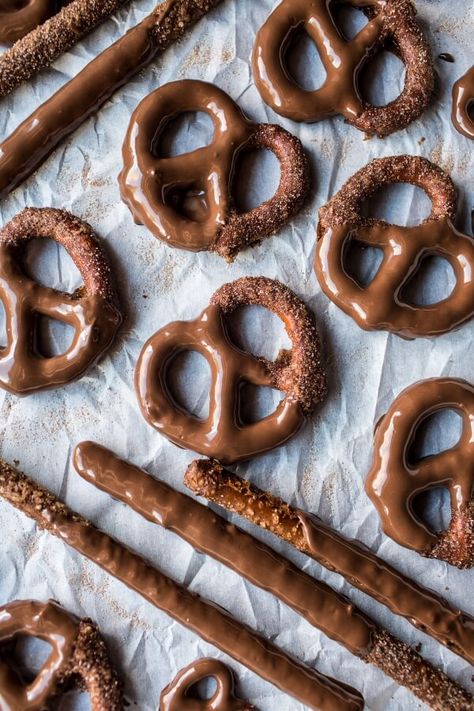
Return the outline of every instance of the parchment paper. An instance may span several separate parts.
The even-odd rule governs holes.
[[[453,603],[474,614],[473,572],[461,572],[399,547],[380,532],[378,516],[362,488],[370,464],[373,425],[402,388],[424,377],[456,375],[474,382],[472,351],[473,323],[437,339],[408,342],[391,335],[364,332],[324,297],[312,270],[317,210],[361,165],[378,156],[406,153],[427,156],[451,173],[459,188],[459,227],[467,230],[474,199],[472,143],[455,132],[449,120],[451,84],[472,64],[473,2],[418,0],[419,16],[427,30],[435,54],[452,52],[455,64],[437,60],[438,98],[420,121],[384,140],[368,139],[338,118],[302,127],[277,116],[264,105],[252,81],[249,58],[256,32],[276,3],[272,0],[227,0],[180,42],[121,91],[61,147],[36,174],[0,205],[2,224],[26,205],[64,207],[90,222],[104,240],[114,266],[127,321],[113,350],[87,377],[62,389],[19,399],[0,390],[0,457],[12,462],[179,581],[221,605],[309,664],[359,688],[372,711],[419,709],[423,705],[374,668],[365,665],[271,597],[193,549],[172,534],[148,523],[80,480],[71,465],[71,451],[81,439],[96,440],[179,488],[193,453],[177,449],[147,425],[139,413],[133,387],[133,370],[143,342],[170,320],[196,317],[220,284],[248,274],[276,277],[300,294],[316,313],[323,340],[330,381],[330,396],[301,433],[285,447],[237,468],[240,474],[320,516],[346,535],[356,537],[416,580],[444,594]],[[160,84],[185,77],[207,80],[228,91],[252,119],[279,123],[300,136],[311,157],[314,173],[312,198],[301,214],[276,236],[243,253],[229,266],[216,256],[170,249],[134,223],[120,200],[117,179],[121,166],[121,146],[131,113],[139,101]],[[224,656],[48,534],[39,532],[26,517],[0,502],[0,602],[21,598],[54,599],[79,615],[92,617],[100,626],[126,684],[131,707],[146,711],[156,709],[161,691],[180,668],[202,655]],[[153,7],[155,0],[135,0],[35,80],[1,103],[0,136],[6,137],[35,107]],[[240,522],[245,528],[345,594],[408,643],[421,642],[423,654],[469,688],[473,671],[467,664],[347,584],[264,533]],[[239,677],[239,693],[263,711],[298,711],[303,707],[228,658]],[[258,352],[273,356],[285,339],[280,324],[259,309],[252,309],[241,318],[248,343]],[[47,283],[71,291],[80,281],[67,256],[52,244],[30,253],[40,267],[33,270]],[[399,187],[374,206],[399,224],[416,223],[427,211],[428,202],[421,192]],[[399,61],[390,56],[377,65],[388,70],[385,81],[374,71],[375,98],[392,98],[401,87]],[[268,194],[278,177],[276,162],[267,156],[251,179],[250,201]],[[205,406],[204,380],[195,376],[196,357],[187,369],[187,403],[196,410]],[[431,448],[455,441],[455,417],[430,429]],[[308,51],[298,63],[304,80],[319,76]],[[434,265],[435,295],[449,283],[449,270]],[[61,708],[86,708],[88,702],[69,699]],[[182,139],[185,143],[205,126],[198,122]],[[440,517],[440,507],[435,501],[431,515]]]

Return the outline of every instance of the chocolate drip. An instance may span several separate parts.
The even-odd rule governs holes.
[[[366,490],[378,511],[384,532],[400,544],[424,554],[440,558],[460,567],[471,567],[474,563],[474,513],[473,509],[474,477],[474,387],[465,381],[453,378],[434,378],[419,382],[407,388],[398,396],[382,419],[375,433],[373,463],[366,482]],[[462,419],[463,425],[461,438],[455,447],[416,461],[409,461],[409,451],[421,423],[436,412],[447,409],[455,410]],[[413,507],[415,498],[418,494],[440,486],[446,487],[450,490],[452,519],[448,529],[441,534],[434,533],[417,516]]]
[[[167,0],[148,17],[90,63],[75,77],[41,106],[12,133],[0,146],[0,198],[4,197],[35,171],[61,142],[102,106],[118,88],[125,84],[162,51],[183,35],[186,30],[221,0]]]
[[[297,662],[246,626],[239,623],[223,610],[204,600],[172,580],[114,539],[68,508],[53,495],[40,487],[5,463],[0,461],[0,495],[35,521],[38,525],[63,541],[139,594],[152,604],[271,683],[313,709],[324,711],[354,711],[362,709],[363,701],[358,692]]]
[[[261,490],[216,463],[196,460],[190,467],[186,475],[185,482],[192,490],[248,519],[290,543],[328,569],[344,576],[349,582],[387,607],[395,614],[403,616],[413,625],[434,638],[470,663],[474,665],[474,619],[464,612],[454,610],[443,598],[413,581],[379,558],[359,542],[345,538],[315,516],[308,514]]]
[[[473,114],[474,98],[474,65],[453,85],[452,100],[452,121],[456,129],[467,138],[474,139],[474,118]]]
[[[231,670],[223,663],[213,658],[206,658],[193,663],[181,671],[170,684],[161,694],[159,711],[256,711],[248,702],[238,699],[234,694],[234,678]],[[189,695],[192,686],[208,678],[216,679],[217,688],[213,695],[208,699],[200,701]]]
[[[77,471],[82,477],[110,495],[128,505],[146,519],[174,532],[200,551],[210,555],[254,584],[273,594],[300,614],[309,622],[362,658],[366,656],[370,648],[375,624],[345,598],[323,583],[306,574],[270,548],[216,514],[209,508],[180,493],[161,481],[155,479],[142,470],[120,459],[107,449],[91,442],[85,442],[78,445],[75,451],[74,462]]]

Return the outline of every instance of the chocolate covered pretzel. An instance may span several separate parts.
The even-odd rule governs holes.
[[[8,43],[12,43],[24,36],[44,21],[56,10],[57,0],[26,0],[26,2],[21,0],[0,0],[0,42]]]
[[[332,0],[284,0],[269,17],[258,33],[253,55],[253,69],[256,84],[265,102],[279,114],[297,121],[315,122],[335,114],[342,114],[347,122],[364,132],[382,137],[404,128],[421,115],[429,103],[434,87],[434,71],[430,48],[416,19],[416,10],[410,0]],[[383,49],[390,49],[396,53],[405,65],[405,86],[399,97],[384,106],[373,106],[362,98],[359,86],[359,75],[362,67]],[[319,89],[308,91],[299,86],[290,76],[285,61],[285,54],[292,36],[302,28],[310,36],[317,48],[327,75],[325,82]],[[333,13],[342,4],[362,9],[368,17],[368,24],[351,39],[346,38],[339,29]]]
[[[89,695],[92,711],[123,711],[122,687],[112,666],[104,643],[97,629],[89,619],[80,620],[51,600],[47,603],[25,600],[12,602],[0,608],[0,706],[3,711],[44,711],[57,696],[73,687],[86,691]],[[19,636],[37,638],[51,645],[51,653],[33,680],[29,682],[24,679],[20,669],[14,669],[14,645]]]
[[[63,385],[82,376],[103,354],[112,343],[122,319],[118,309],[109,266],[105,255],[91,227],[64,210],[28,208],[12,219],[0,232],[0,298],[5,309],[7,325],[7,345],[0,350],[0,386],[12,393],[19,395]],[[24,248],[32,239],[51,239],[64,247],[76,265],[85,283],[71,295],[38,284],[24,272]],[[44,357],[39,346],[38,325],[41,316],[66,323],[74,329],[75,333],[72,343],[64,354],[51,357]]]
[[[452,120],[455,127],[459,132],[468,138],[474,139],[474,65],[461,77],[456,81],[453,87],[452,98]]]
[[[407,338],[434,336],[450,331],[470,319],[474,311],[474,242],[472,238],[456,230],[451,221],[456,214],[456,192],[450,177],[437,166],[422,158],[403,155],[374,160],[351,177],[333,198],[320,209],[315,269],[321,287],[328,297],[363,328],[369,330],[387,330]],[[413,227],[397,226],[378,219],[364,217],[361,213],[362,203],[381,188],[394,183],[410,183],[424,190],[432,202],[431,214],[420,225]],[[448,261],[453,269],[457,283],[449,296],[431,305],[415,305],[404,298],[403,289],[416,273],[425,257],[436,255]],[[383,259],[375,278],[364,287],[348,272],[347,252],[351,240],[383,251]]]
[[[210,658],[204,658],[193,663],[179,672],[175,678],[161,693],[159,711],[252,711],[256,708],[245,701],[237,698],[234,693],[234,677],[230,668],[218,660]],[[206,699],[201,699],[193,693],[193,686],[207,679],[214,679],[216,683],[216,688],[212,696]]]
[[[144,99],[133,114],[123,148],[124,167],[119,178],[122,197],[129,207],[137,223],[144,224],[157,237],[173,246],[194,251],[210,250],[231,261],[239,251],[274,233],[300,209],[309,189],[308,163],[300,141],[280,126],[254,123],[247,119],[234,101],[223,91],[211,84],[200,81],[186,80],[170,83],[160,88]],[[271,199],[246,212],[238,211],[232,196],[232,185],[237,157],[242,153],[265,148],[274,153],[280,164],[281,176],[278,189]],[[213,140],[208,145],[177,156],[163,157],[160,153],[160,138],[167,124],[178,115],[190,111],[204,112],[211,118],[214,128]]]
[[[246,277],[222,286],[213,296],[209,307],[194,321],[179,321],[167,325],[150,338],[141,352],[136,371],[135,384],[142,413],[151,425],[178,446],[188,448],[227,463],[247,459],[283,444],[296,433],[326,393],[325,376],[321,365],[318,333],[312,316],[303,302],[291,291],[279,282],[263,277]],[[282,319],[292,342],[292,350],[282,350],[274,362],[247,353],[234,346],[228,333],[224,318],[240,306],[253,304],[265,307]],[[174,399],[169,389],[168,372],[170,364],[181,351],[198,351],[208,361],[212,377],[209,414],[206,419],[198,419],[182,408]],[[241,416],[241,387],[245,382],[277,389],[287,394],[272,414],[253,424],[243,423]]]
[[[470,568],[474,563],[474,387],[462,380],[453,378],[434,378],[415,383],[400,394],[378,424],[375,432],[373,463],[366,482],[366,491],[378,510],[384,532],[401,545],[417,551],[426,556],[440,559],[460,568]],[[446,409],[454,410],[462,417],[463,429],[459,442],[452,448],[416,461],[410,461],[410,450],[421,424],[434,413]],[[438,487],[446,487],[450,490],[452,518],[449,527],[442,533],[435,533],[421,520],[414,507],[417,495]]]

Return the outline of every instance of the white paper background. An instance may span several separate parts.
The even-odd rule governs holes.
[[[339,117],[318,124],[298,126],[277,116],[261,102],[252,80],[249,58],[256,31],[275,4],[274,0],[227,0],[151,67],[143,71],[64,144],[36,174],[0,205],[2,223],[27,205],[64,207],[90,222],[105,241],[114,265],[127,320],[116,345],[102,363],[82,380],[60,390],[19,399],[0,390],[0,456],[20,467],[79,511],[141,553],[174,578],[215,601],[311,665],[357,687],[365,696],[367,708],[375,711],[423,708],[413,696],[305,623],[290,610],[208,558],[199,555],[177,537],[147,523],[80,480],[71,466],[71,449],[82,439],[93,438],[179,488],[192,453],[178,450],[148,426],[139,414],[132,384],[134,366],[144,340],[170,320],[196,317],[220,284],[248,274],[277,277],[302,296],[316,313],[323,339],[330,382],[330,396],[305,429],[284,448],[239,467],[240,474],[317,514],[348,536],[358,537],[384,558],[472,614],[474,572],[461,572],[401,548],[380,533],[378,518],[362,488],[370,464],[373,425],[401,389],[421,378],[453,374],[474,381],[471,349],[473,325],[434,340],[405,341],[383,333],[365,333],[323,296],[312,270],[317,210],[356,169],[375,157],[407,152],[429,157],[451,173],[459,188],[459,227],[467,229],[474,198],[472,144],[453,130],[449,120],[451,83],[472,64],[473,2],[418,0],[419,16],[428,30],[434,53],[452,52],[456,64],[436,60],[440,96],[422,119],[386,140],[367,140]],[[214,82],[233,96],[252,119],[280,123],[300,136],[312,159],[315,176],[311,200],[299,216],[277,236],[240,255],[231,266],[214,256],[170,249],[133,223],[128,210],[120,201],[117,176],[121,168],[121,146],[131,112],[149,91],[168,81],[188,77]],[[100,625],[125,683],[132,708],[148,711],[156,708],[160,692],[180,668],[201,655],[222,655],[48,534],[40,533],[25,516],[0,502],[0,602],[21,598],[56,599],[80,616],[90,616]],[[125,30],[140,20],[153,6],[153,0],[137,0],[55,63],[55,67],[1,103],[0,136],[5,138],[33,109]],[[424,655],[469,687],[473,669],[368,598],[266,534],[245,526],[316,576],[330,582],[408,643],[422,642]],[[263,711],[302,709],[300,705],[232,661],[240,679],[239,690]],[[70,290],[79,282],[68,258],[54,246],[39,250],[42,277],[51,285]],[[417,191],[401,189],[386,206],[386,214],[401,223],[414,222],[426,212],[427,202]],[[264,353],[274,332],[275,354],[282,336],[274,320],[258,312],[252,321],[253,345]],[[400,84],[396,60],[388,60],[389,79],[378,87],[378,95],[393,96]],[[275,181],[274,162],[268,159],[256,184]],[[196,406],[204,402],[201,387],[192,388]]]

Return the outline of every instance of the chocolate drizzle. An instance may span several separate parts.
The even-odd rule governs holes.
[[[388,607],[393,613],[405,617],[408,621],[474,665],[474,620],[468,614],[455,610],[435,592],[422,587],[379,558],[359,542],[345,538],[318,518],[293,507],[263,491],[214,462],[196,460],[189,468],[185,478],[185,484],[195,492],[227,508],[280,537],[311,557],[328,569],[344,576],[350,583]]]
[[[0,42],[11,43],[24,36],[38,25],[46,20],[53,12],[56,6],[56,0],[0,0]]]
[[[180,672],[170,684],[161,694],[159,711],[256,711],[248,702],[238,699],[234,694],[234,678],[231,670],[223,663],[213,658],[206,658],[194,662]],[[210,698],[205,700],[199,700],[191,696],[192,686],[208,678],[213,678],[217,685],[216,690]]]
[[[174,532],[200,551],[210,555],[254,584],[273,594],[300,614],[309,622],[346,647],[359,657],[365,657],[371,646],[371,638],[376,625],[345,598],[321,582],[314,579],[301,571],[280,555],[242,530],[227,522],[208,508],[115,456],[112,452],[91,442],[84,442],[76,448],[74,459],[76,469],[81,476],[115,498],[127,504],[146,519]]]
[[[409,0],[348,0],[348,4],[364,10],[370,20],[353,39],[347,40],[339,30],[331,12],[337,4],[334,0],[282,0],[258,32],[253,54],[253,70],[256,84],[265,102],[278,113],[294,120],[310,122],[321,120],[336,113],[343,114],[347,121],[363,131],[383,136],[404,127],[420,115],[428,103],[434,86],[434,75],[429,46],[416,20],[414,7]],[[393,46],[397,46],[397,53],[405,64],[406,72],[405,86],[401,95],[386,106],[371,106],[362,100],[358,84],[360,69],[386,45]],[[314,91],[308,91],[297,85],[289,75],[286,65],[285,56],[288,45],[295,32],[302,29],[308,33],[318,49],[327,76],[322,86]]]
[[[474,103],[474,65],[453,85],[452,100],[452,120],[455,127],[459,132],[468,138],[474,139],[474,115],[473,111]]]
[[[117,89],[125,84],[162,51],[183,35],[187,29],[221,0],[166,0],[149,16],[86,66],[82,71],[42,105],[11,134],[0,146],[0,198],[4,197],[36,170],[60,143],[103,105]]]
[[[474,387],[462,380],[453,378],[433,378],[416,383],[403,391],[395,400],[383,418],[375,434],[373,463],[366,482],[366,490],[378,511],[384,532],[400,544],[430,556],[440,558],[461,568],[474,566],[474,510],[473,505],[474,483]],[[410,446],[416,438],[417,431],[421,423],[434,413],[446,409],[452,409],[462,417],[463,427],[460,441],[452,448],[414,462],[409,459]],[[448,529],[443,534],[436,534],[423,523],[414,511],[414,500],[419,493],[442,486],[450,490],[452,519]]]
[[[152,604],[271,683],[313,709],[324,711],[355,711],[363,708],[362,697],[353,689],[301,664],[244,625],[239,623],[223,610],[208,602],[173,581],[140,557],[69,509],[54,496],[5,463],[0,461],[0,495],[35,521],[38,525],[63,541],[139,594]]]

